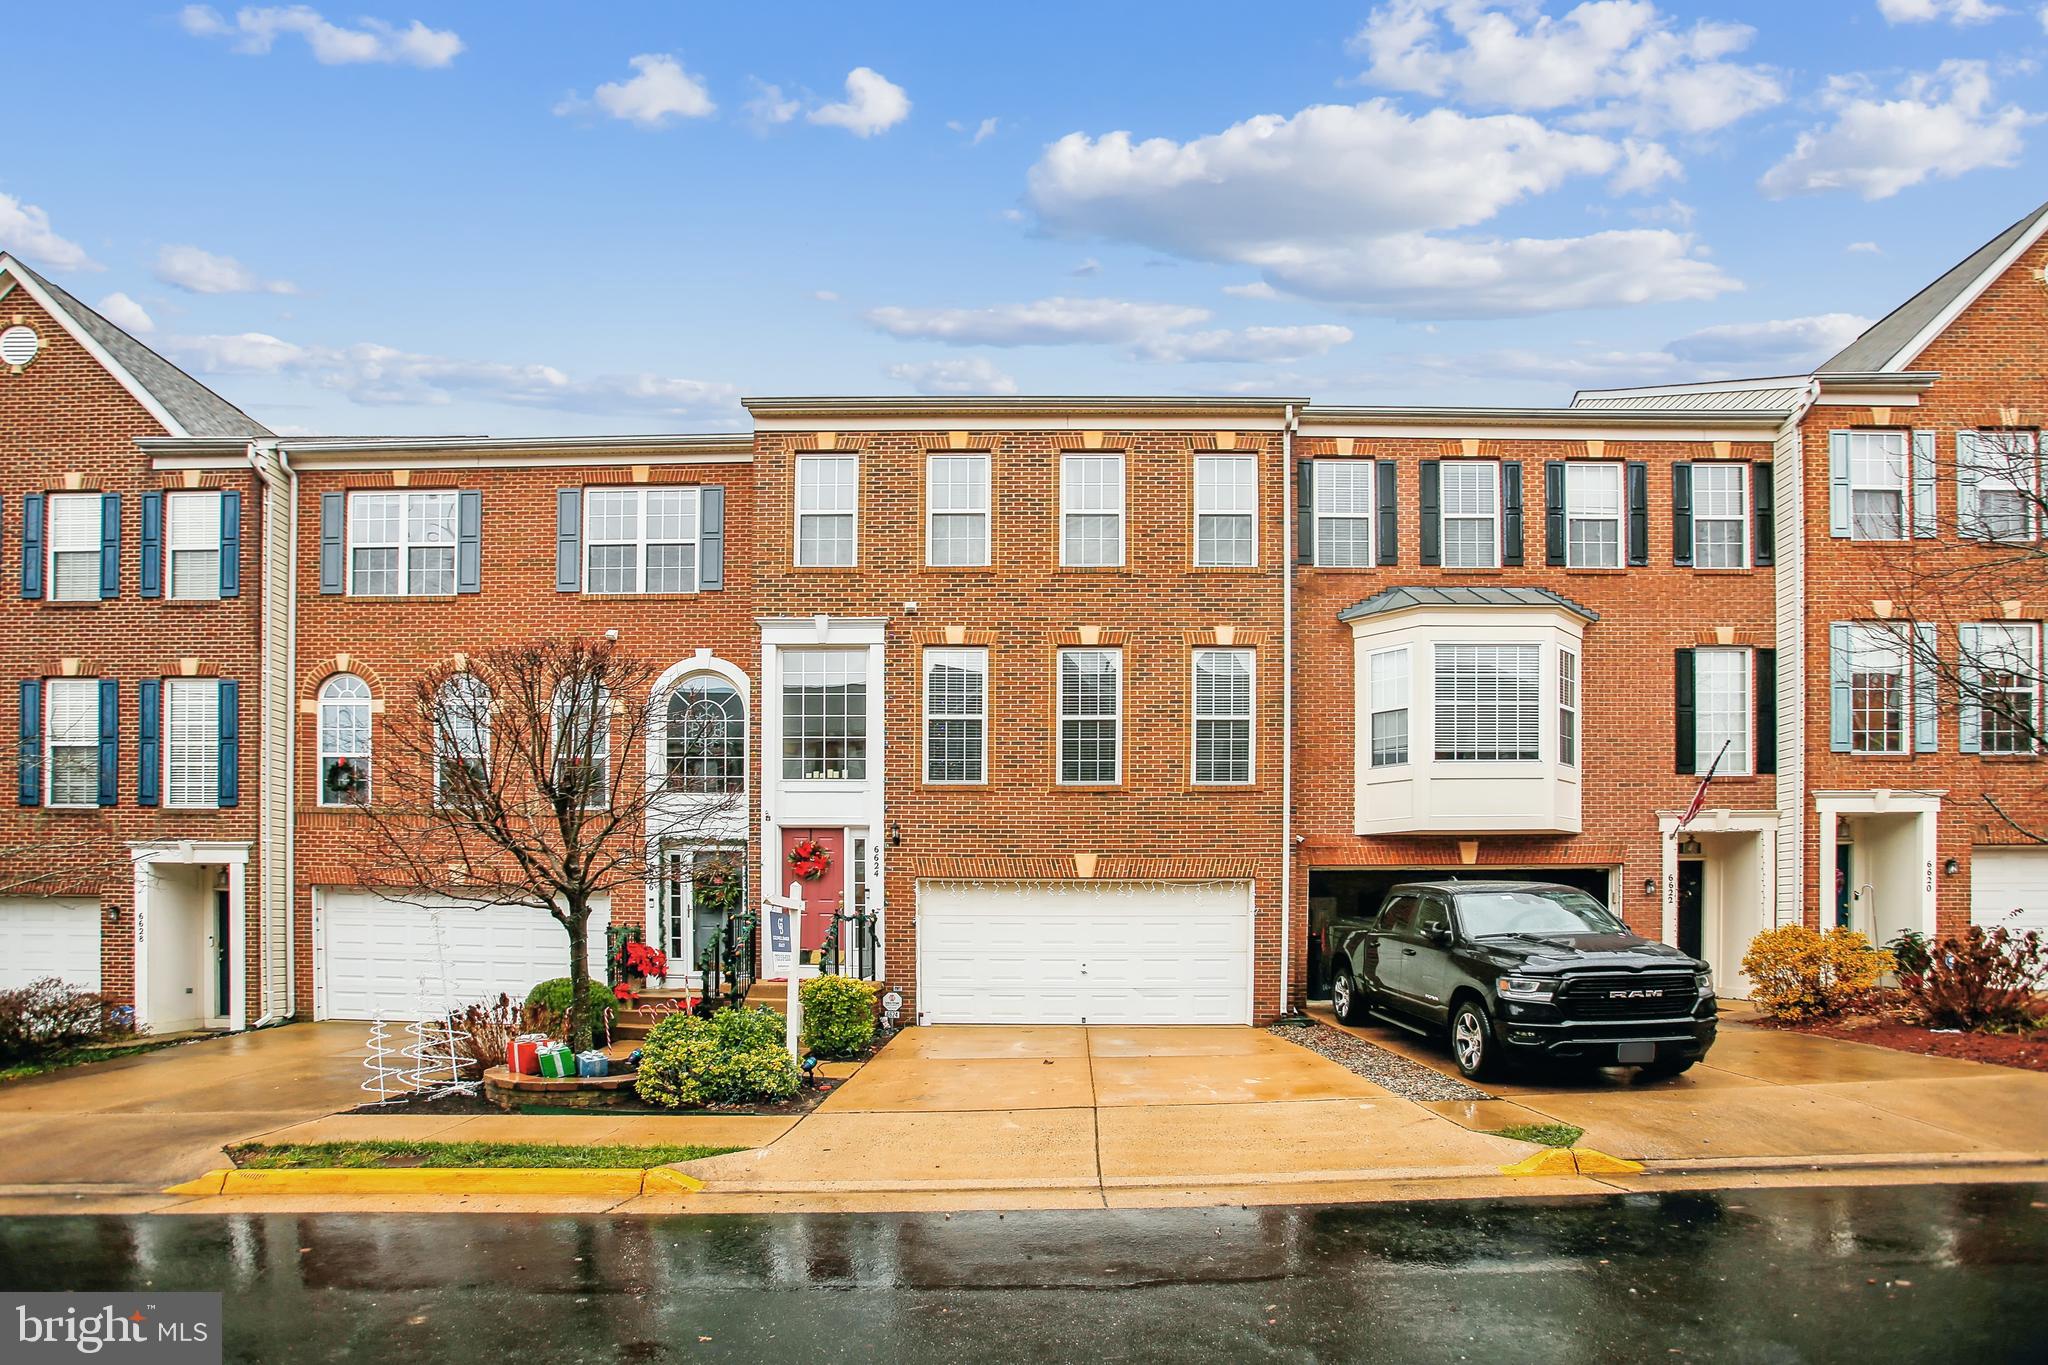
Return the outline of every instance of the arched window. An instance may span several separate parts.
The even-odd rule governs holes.
[[[473,674],[463,673],[446,680],[439,689],[434,720],[436,761],[435,782],[436,801],[454,801],[461,792],[479,789],[488,781],[491,695],[487,686]]]
[[[684,679],[670,694],[665,728],[668,787],[674,790],[726,793],[745,788],[746,724],[743,699],[732,685],[711,674]]]
[[[354,674],[344,673],[331,676],[320,688],[318,702],[319,805],[340,806],[365,804],[369,798],[371,773],[371,693],[366,683]]]

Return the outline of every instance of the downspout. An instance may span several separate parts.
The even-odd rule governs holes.
[[[1291,483],[1296,475],[1293,453],[1293,435],[1299,424],[1294,403],[1285,407],[1283,430],[1283,496],[1282,501],[1283,617],[1282,674],[1283,719],[1280,896],[1281,901],[1279,1007],[1281,1016],[1291,1013],[1290,975],[1291,953],[1293,831],[1294,629],[1295,567],[1298,530],[1293,522],[1298,498]]]

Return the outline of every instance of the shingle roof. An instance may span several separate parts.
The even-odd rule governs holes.
[[[1599,620],[1597,613],[1548,589],[1531,587],[1427,586],[1398,586],[1386,589],[1340,612],[1339,620],[1348,621],[1411,608],[1431,606],[1564,609],[1591,621]]]
[[[2046,202],[1980,248],[1864,332],[1839,353],[1818,367],[1816,373],[1874,373],[1884,370],[1893,358],[1952,304],[1971,290],[2020,239],[2028,234],[2048,213]]]
[[[31,281],[74,325],[97,344],[182,427],[184,436],[234,439],[270,436],[268,429],[147,346],[43,276],[9,257],[7,267]]]

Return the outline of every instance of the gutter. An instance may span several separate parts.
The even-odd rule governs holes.
[[[284,800],[285,827],[283,852],[287,897],[284,912],[285,995],[281,1007],[276,1004],[250,1026],[258,1029],[291,1021],[296,1012],[296,804],[296,713],[290,710],[289,694],[297,684],[297,590],[299,508],[297,471],[290,465],[281,442],[273,441],[269,449],[286,477],[288,511],[287,526],[288,581],[285,586],[286,638],[285,650],[288,720],[285,739],[285,792],[265,795]],[[248,460],[260,479],[265,475],[258,455],[259,443],[253,442],[248,447]],[[261,573],[257,579],[267,593],[272,587]]]
[[[1283,491],[1281,515],[1283,534],[1280,547],[1284,563],[1282,674],[1283,711],[1281,852],[1280,895],[1282,910],[1280,933],[1279,1013],[1283,1016],[1291,1013],[1290,975],[1294,845],[1293,826],[1294,642],[1295,570],[1299,532],[1294,522],[1298,500],[1291,485],[1296,473],[1292,441],[1298,425],[1297,407],[1291,402],[1286,405],[1283,428]]]

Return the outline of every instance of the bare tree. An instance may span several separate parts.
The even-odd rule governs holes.
[[[356,870],[360,884],[400,900],[451,901],[464,907],[529,906],[552,915],[567,931],[571,1008],[568,1031],[574,1046],[585,1046],[596,1021],[586,1017],[590,918],[595,905],[644,888],[656,874],[662,843],[716,843],[730,831],[739,796],[732,784],[703,780],[696,747],[712,736],[680,706],[671,718],[667,696],[653,696],[654,668],[621,652],[613,640],[543,640],[500,647],[436,664],[416,679],[404,714],[388,718],[377,748],[377,770],[322,774],[358,796],[368,819]]]

